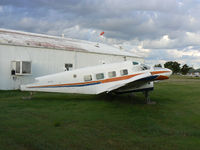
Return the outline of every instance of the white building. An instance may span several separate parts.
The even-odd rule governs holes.
[[[34,79],[36,77],[78,68],[106,63],[118,62],[123,61],[130,60],[139,62],[143,63],[144,59],[133,54],[105,44],[86,41],[60,37],[29,33],[10,30],[0,29],[0,86],[0,90],[4,90],[19,89],[20,85],[32,82]]]

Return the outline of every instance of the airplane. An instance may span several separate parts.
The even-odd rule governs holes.
[[[20,88],[23,91],[36,91],[51,92],[68,93],[91,94],[100,94],[104,93],[109,94],[119,94],[133,92],[144,92],[147,103],[151,103],[148,92],[154,90],[154,81],[163,80],[168,79],[172,72],[170,69],[164,68],[149,67],[149,66],[137,62],[127,61],[109,64],[105,64],[77,69],[53,74],[35,78],[35,82],[30,84],[25,85],[21,85]]]

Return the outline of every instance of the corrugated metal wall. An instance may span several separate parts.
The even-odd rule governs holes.
[[[72,63],[74,68],[79,68],[87,66],[96,65],[104,63],[108,63],[124,61],[125,60],[124,56],[118,56],[102,54],[88,53],[72,51],[55,50],[51,49],[40,48],[24,47],[20,46],[0,45],[0,76],[1,74],[0,81],[0,90],[4,90],[19,89],[20,84],[24,84],[29,83],[33,81],[35,77],[41,76],[54,73],[61,72],[65,70],[64,64],[67,63]],[[16,76],[12,76],[11,73],[11,62],[14,61],[19,61],[17,60],[24,61],[31,61],[32,63],[32,75]],[[126,57],[126,60],[132,60],[142,62],[145,60],[131,57]]]

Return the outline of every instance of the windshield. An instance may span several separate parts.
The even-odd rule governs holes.
[[[132,61],[133,65],[138,65],[140,63],[136,62],[133,62]]]
[[[143,70],[149,70],[150,68],[150,67],[144,64],[141,64],[142,71]]]

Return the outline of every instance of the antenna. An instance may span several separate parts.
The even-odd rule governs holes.
[[[103,31],[99,34],[100,38],[103,38],[103,36],[105,32]],[[98,43],[94,46],[99,47],[99,42],[96,42]],[[100,39],[97,40],[100,41]]]

